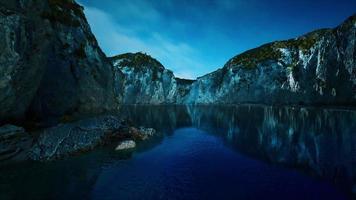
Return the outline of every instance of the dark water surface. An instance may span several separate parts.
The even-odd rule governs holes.
[[[162,134],[149,141],[139,143],[137,150],[130,152],[114,152],[115,145],[101,148],[86,154],[48,163],[25,163],[0,167],[0,199],[352,199],[352,189],[356,183],[356,111],[304,108],[251,106],[191,107],[167,106],[127,106],[122,108],[121,115],[126,116],[135,124],[156,128]]]

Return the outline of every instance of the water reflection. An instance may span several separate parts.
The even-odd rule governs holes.
[[[297,168],[311,175],[320,177],[333,183],[349,193],[356,182],[356,111],[350,111],[334,109],[254,106],[182,106],[129,106],[122,108],[122,113],[126,114],[136,123],[148,126],[152,126],[162,131],[192,126],[213,134],[218,134],[222,136],[228,145],[245,154],[268,162],[282,165],[293,168]]]
[[[125,116],[135,124],[155,128],[169,137],[158,137],[145,143],[141,143],[134,152],[119,153],[114,151],[115,144],[84,154],[49,163],[21,163],[16,166],[0,166],[0,199],[96,199],[102,199],[99,195],[111,195],[109,199],[114,199],[120,196],[140,195],[147,190],[157,195],[166,195],[167,199],[182,199],[181,191],[188,191],[196,189],[197,194],[211,195],[210,190],[223,193],[230,188],[234,195],[244,195],[247,189],[249,194],[266,189],[274,190],[273,181],[284,184],[290,179],[298,179],[294,192],[313,190],[320,184],[314,184],[297,175],[289,176],[287,173],[272,169],[265,162],[295,168],[305,173],[331,182],[350,195],[351,188],[356,182],[356,111],[348,111],[327,109],[279,107],[246,106],[126,106],[121,109],[120,116]],[[220,177],[217,182],[208,178],[213,173]],[[316,192],[328,190],[317,188]],[[144,187],[145,190],[139,190],[135,187]],[[253,162],[255,158],[264,162]],[[267,193],[260,193],[262,199]],[[177,130],[183,133],[177,135]],[[272,192],[271,197],[276,195]],[[200,132],[195,129],[204,130]],[[173,196],[178,198],[168,198]]]
[[[7,166],[2,166],[0,169],[0,199],[4,200],[9,199],[90,199],[90,192],[95,184],[98,177],[107,163],[110,164],[112,160],[118,160],[128,158],[132,155],[128,154],[121,154],[119,155],[105,149],[98,149],[97,151],[84,155],[47,163],[34,163],[30,162]]]

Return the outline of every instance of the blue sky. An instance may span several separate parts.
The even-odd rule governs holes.
[[[319,28],[335,27],[348,17],[356,12],[356,0],[302,0],[296,1],[268,0],[79,0],[80,4],[84,6],[86,15],[93,31],[103,50],[108,56],[129,52],[145,52],[156,58],[167,68],[172,70],[176,76],[184,78],[196,78],[223,66],[228,59],[247,50],[271,41],[293,38]]]

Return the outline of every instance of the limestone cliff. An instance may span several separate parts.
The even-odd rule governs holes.
[[[176,78],[172,71],[165,69],[162,64],[155,59],[143,53],[128,53],[120,55],[111,58],[112,63],[116,69],[121,70],[124,75],[123,92],[123,104],[179,104],[184,101],[189,92],[191,84],[195,81]]]
[[[236,56],[227,62],[224,67],[210,74],[199,78],[193,85],[186,103],[198,104],[217,103],[225,104],[228,103],[259,103],[272,104],[333,105],[356,105],[356,14],[348,19],[342,24],[334,29],[326,29],[315,31],[295,39],[270,43]]]
[[[114,79],[121,80],[121,72],[114,73],[112,65],[101,50],[89,26],[83,13],[83,8],[72,0],[45,0],[41,1],[29,0],[8,0],[0,2],[0,108],[0,120],[19,119],[25,116],[38,118],[59,117],[73,113],[97,113],[117,108],[120,95],[115,89],[114,84]]]
[[[174,77],[173,73],[165,68],[156,60],[146,55],[140,53],[134,54],[125,54],[111,58],[113,64],[125,74],[124,91],[124,104],[235,104],[246,103],[269,104],[314,105],[331,105],[356,106],[356,14],[339,26],[333,29],[318,30],[292,40],[273,42],[237,55],[226,63],[223,68],[199,78],[195,81],[181,81]]]

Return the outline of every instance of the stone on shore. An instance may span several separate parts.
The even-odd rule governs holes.
[[[39,160],[41,161],[58,159],[66,156],[91,150],[98,146],[122,140],[127,140],[122,143],[124,149],[127,148],[132,148],[136,146],[133,140],[144,140],[154,135],[156,131],[151,128],[147,128],[139,127],[141,128],[128,127],[125,121],[121,120],[119,117],[108,115],[80,120],[75,122],[62,124],[43,130],[36,142],[31,148],[29,152],[29,158],[32,160]]]
[[[116,148],[114,149],[118,151],[122,150],[125,150],[132,149],[136,147],[136,142],[133,140],[125,140],[121,142],[120,142]]]

